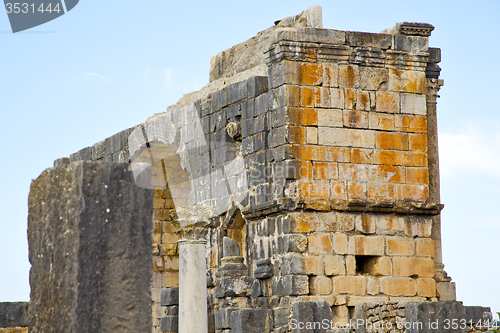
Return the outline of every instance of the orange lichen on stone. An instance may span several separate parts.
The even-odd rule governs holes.
[[[303,85],[318,85],[322,83],[323,69],[321,64],[313,63],[300,63],[300,83]]]
[[[368,183],[368,199],[374,201],[393,201],[395,196],[395,188],[394,184],[386,183]]]
[[[339,68],[339,85],[342,87],[358,87],[359,85],[359,73],[358,66],[354,65],[340,65]]]
[[[377,179],[387,182],[404,183],[405,183],[405,172],[404,167],[400,166],[386,165],[378,165],[377,168]]]
[[[427,133],[427,120],[425,115],[403,115],[397,114],[399,115],[395,115],[395,127],[397,131],[412,132]]]
[[[376,111],[382,112],[397,113],[399,112],[399,108],[400,100],[399,94],[395,92],[380,91],[376,93]]]
[[[314,178],[317,179],[338,179],[338,167],[337,163],[333,162],[315,162],[313,163],[314,173]]]
[[[317,111],[312,108],[303,108],[290,107],[288,110],[288,120],[290,124],[308,126],[313,125],[317,125],[318,118]]]
[[[365,200],[366,198],[367,193],[366,184],[365,182],[348,182],[348,195],[349,199],[354,199]]]
[[[427,185],[429,184],[429,181],[428,168],[424,167],[407,167],[406,170],[406,181],[408,184]]]
[[[315,99],[313,89],[308,87],[302,87],[301,90],[301,100],[300,104],[301,106],[310,107],[314,107],[314,103]]]
[[[350,151],[348,148],[340,147],[327,147],[307,145],[292,145],[290,148],[292,156],[297,159],[310,160],[317,161],[348,162],[350,159]]]
[[[400,201],[405,200],[422,201],[426,201],[429,196],[429,187],[426,185],[408,185],[403,184],[397,185],[396,192],[396,199]]]
[[[426,153],[407,151],[383,150],[375,150],[375,164],[396,165],[419,166],[427,166],[427,155]]]
[[[376,148],[385,149],[391,149],[408,150],[408,134],[392,133],[384,132],[380,132],[376,134]]]
[[[351,158],[350,162],[352,163],[363,164],[372,164],[373,162],[373,156],[374,154],[372,149],[351,148]]]
[[[425,134],[410,134],[409,137],[409,146],[410,150],[420,151],[425,152],[427,152],[427,135]]]

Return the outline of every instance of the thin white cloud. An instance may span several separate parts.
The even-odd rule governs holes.
[[[174,83],[172,79],[173,77],[173,70],[170,68],[169,68],[165,70],[162,70],[163,77],[163,81],[166,86],[169,87],[173,85]]]
[[[462,125],[458,133],[439,133],[440,175],[445,180],[452,180],[455,178],[472,174],[500,179],[500,133],[498,129],[499,121],[485,121],[469,120],[467,125]]]
[[[102,82],[106,82],[110,83],[114,82],[112,80],[98,73],[86,72],[86,76],[93,78],[95,78]]]
[[[151,67],[147,66],[145,70],[144,77],[144,82],[148,83],[149,82],[151,78],[151,74],[153,70]]]

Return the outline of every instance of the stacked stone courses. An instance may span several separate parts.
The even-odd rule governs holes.
[[[435,104],[439,88],[443,83],[439,78],[440,49],[428,48],[428,38],[433,27],[426,24],[402,23],[391,30],[380,34],[322,29],[320,12],[313,8],[299,15],[283,20],[254,38],[221,53],[212,60],[211,81],[205,89],[187,96],[163,113],[154,115],[145,122],[71,155],[70,160],[99,160],[134,163],[137,159],[146,158],[151,160],[151,185],[154,189],[152,246],[153,258],[152,305],[154,332],[178,330],[177,304],[161,305],[161,293],[179,287],[179,231],[176,222],[176,206],[211,206],[216,210],[206,234],[209,332],[287,332],[290,319],[305,317],[302,305],[307,303],[313,317],[329,308],[333,322],[344,323],[354,317],[354,306],[368,302],[435,301],[455,301],[454,285],[443,270],[441,259],[439,182]],[[240,254],[223,255],[222,246],[224,236],[234,240],[240,248]],[[249,45],[245,54],[260,53],[247,59],[241,54],[242,45]],[[231,53],[241,55],[240,61],[229,61]]]

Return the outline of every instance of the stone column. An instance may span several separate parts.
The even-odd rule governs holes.
[[[179,247],[179,320],[178,325],[180,333],[208,333],[207,305],[206,258],[206,241],[205,236],[207,232],[208,220],[213,214],[213,209],[210,207],[198,207],[182,207],[176,208],[177,216],[178,233],[181,239],[178,241]]]

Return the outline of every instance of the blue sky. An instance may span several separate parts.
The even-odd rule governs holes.
[[[0,168],[0,301],[29,300],[29,267],[26,235],[27,203],[30,182],[57,159],[97,142],[124,129],[143,122],[152,114],[162,112],[186,93],[199,89],[207,83],[210,57],[242,41],[271,26],[275,20],[296,14],[313,5],[322,5],[324,28],[376,32],[395,26],[395,22],[410,21],[432,23],[435,27],[429,45],[442,48],[441,78],[445,80],[438,102],[438,119],[441,162],[441,195],[445,208],[442,214],[443,254],[447,272],[457,284],[457,297],[467,305],[489,306],[500,312],[500,299],[498,295],[500,218],[495,211],[500,195],[500,117],[497,86],[500,70],[495,58],[500,52],[500,5],[500,1],[422,1],[415,3],[396,1],[292,1],[212,2],[146,1],[136,2],[82,0],[72,11],[55,20],[22,33],[11,34],[7,14],[0,14],[0,121],[2,125],[0,137],[4,157]]]

